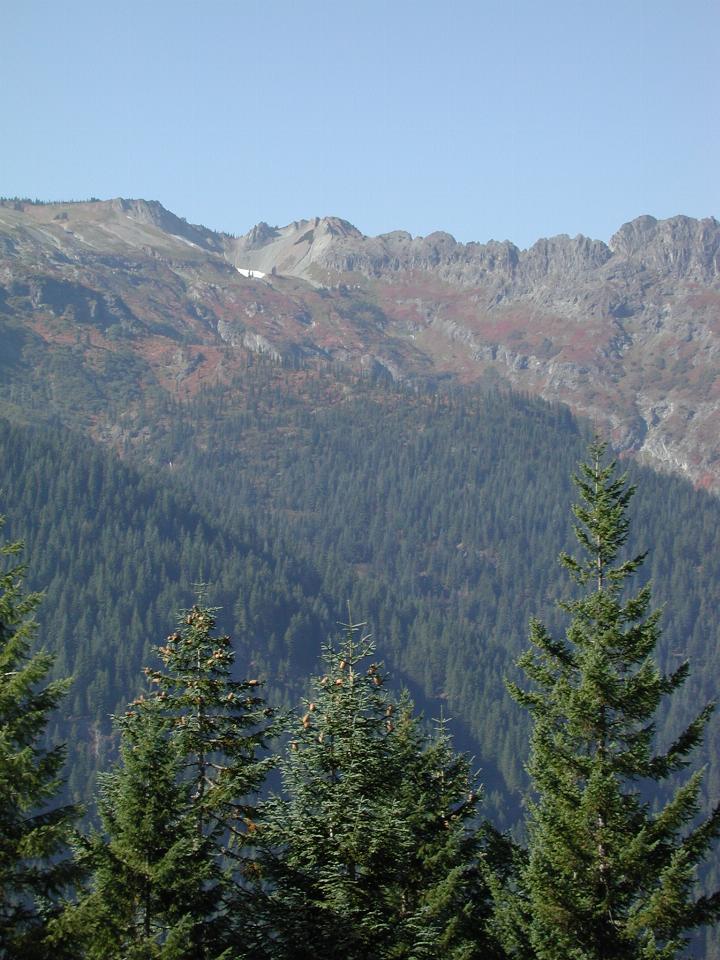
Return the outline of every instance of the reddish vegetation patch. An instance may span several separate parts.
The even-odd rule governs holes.
[[[696,489],[702,489],[710,491],[717,489],[717,479],[712,473],[704,473],[696,480],[694,485]]]
[[[27,326],[47,343],[66,344],[74,344],[78,342],[78,333],[76,328],[58,327],[56,319],[51,315],[34,312],[26,322]],[[98,342],[92,342],[100,336],[96,331],[90,330],[88,334],[90,343],[96,346]]]
[[[694,309],[703,310],[707,308],[715,308],[720,312],[720,293],[712,290],[702,290],[688,296],[686,300],[687,304]]]
[[[435,318],[455,323],[472,334],[480,343],[504,345],[511,353],[530,354],[546,351],[550,347],[559,348],[557,355],[562,360],[583,364],[603,362],[597,351],[606,348],[614,331],[606,324],[584,322],[582,325],[552,313],[540,313],[531,305],[500,306],[490,311],[487,306],[487,292],[480,288],[460,290],[424,275],[410,277],[394,283],[378,285],[379,300],[387,314],[397,321],[421,328],[431,329]],[[450,338],[442,332],[437,339],[437,346],[445,355],[450,348],[439,345]],[[423,345],[429,347],[428,337],[423,333]],[[435,362],[441,358],[434,353]],[[468,353],[460,349],[457,354]]]

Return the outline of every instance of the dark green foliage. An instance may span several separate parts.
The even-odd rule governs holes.
[[[445,694],[461,745],[482,754],[487,809],[502,827],[518,822],[528,730],[523,718],[509,725],[501,680],[522,648],[528,618],[535,613],[555,632],[561,624],[553,602],[561,593],[554,570],[556,553],[569,546],[563,521],[572,466],[582,454],[582,438],[566,411],[517,397],[463,393],[433,398],[351,384],[347,400],[328,405],[336,380],[307,378],[300,395],[281,375],[257,362],[237,390],[209,390],[188,404],[167,403],[156,416],[148,407],[122,436],[124,454],[156,459],[157,467],[141,473],[67,434],[0,425],[0,481],[16,537],[24,537],[34,558],[32,581],[48,591],[42,612],[44,632],[58,655],[58,671],[75,674],[67,726],[50,730],[71,745],[70,781],[77,796],[89,796],[96,766],[102,765],[114,745],[106,715],[120,710],[137,692],[137,678],[150,653],[146,638],[159,635],[168,610],[188,605],[194,581],[213,583],[213,601],[224,609],[222,628],[244,638],[238,653],[242,671],[265,677],[285,706],[295,699],[301,678],[313,669],[321,638],[330,635],[337,597],[364,611],[393,669],[423,706]],[[717,693],[720,592],[720,504],[680,481],[634,470],[646,493],[634,529],[654,549],[639,579],[651,574],[656,598],[668,604],[658,654],[664,670],[686,656],[693,661],[693,673],[666,713],[658,717],[658,732],[665,736],[691,718],[691,704]],[[720,724],[713,718],[701,759],[710,762],[704,797],[720,794]],[[24,406],[29,401],[20,382],[12,396]],[[193,490],[191,498],[178,489],[178,480]]]
[[[166,720],[173,745],[182,760],[183,780],[188,786],[195,816],[197,836],[212,840],[219,857],[224,859],[239,856],[249,827],[253,827],[256,813],[253,801],[274,763],[272,758],[260,755],[267,751],[268,739],[277,734],[274,712],[258,694],[260,683],[257,679],[238,681],[232,679],[234,654],[229,636],[216,634],[214,611],[197,604],[181,616],[177,629],[157,651],[163,668],[145,670],[153,688],[149,696],[142,696],[130,706],[141,713],[159,714]]]
[[[24,538],[33,557],[32,584],[48,591],[41,611],[43,635],[57,655],[57,673],[75,675],[65,724],[51,723],[49,737],[70,743],[69,774],[74,795],[90,797],[95,770],[114,756],[115,740],[106,718],[137,694],[141,666],[149,660],[148,637],[159,636],[169,611],[189,605],[198,581],[213,583],[212,602],[222,607],[221,628],[241,637],[238,674],[267,678],[274,699],[289,706],[315,665],[321,639],[331,634],[338,599],[363,610],[394,674],[428,713],[437,716],[439,697],[451,713],[456,743],[482,756],[486,814],[501,828],[519,824],[529,726],[521,714],[511,721],[502,682],[525,643],[528,618],[537,614],[555,635],[562,624],[553,602],[562,594],[554,558],[571,544],[565,520],[570,473],[583,452],[583,436],[566,411],[520,397],[459,391],[438,397],[373,386],[332,375],[290,374],[256,357],[239,381],[204,390],[191,401],[166,400],[158,407],[149,392],[130,410],[119,382],[103,396],[102,405],[119,423],[111,433],[96,423],[93,430],[122,453],[125,463],[53,426],[52,432],[0,424],[0,483],[15,538]],[[694,704],[716,697],[720,665],[720,503],[686,483],[630,466],[631,477],[642,485],[643,502],[636,505],[634,532],[653,552],[638,573],[638,585],[652,576],[654,596],[665,608],[657,658],[666,673],[687,657],[694,667],[688,680],[656,718],[661,743],[692,720]],[[38,384],[20,369],[16,379],[1,378],[0,391],[13,417],[69,411],[83,423],[83,401],[57,371]],[[695,764],[709,764],[702,788],[704,810],[720,792],[720,722],[713,716]],[[654,805],[670,796],[672,781],[657,783]],[[707,956],[718,960],[717,944],[707,945]],[[720,884],[717,861],[708,870]]]
[[[483,757],[487,810],[501,827],[519,823],[529,727],[523,716],[508,724],[503,680],[523,646],[529,617],[540,616],[552,632],[562,628],[555,602],[564,592],[554,559],[571,545],[565,517],[572,469],[582,454],[586,440],[566,410],[516,396],[460,391],[432,397],[353,384],[343,402],[328,403],[332,382],[308,379],[300,396],[286,383],[263,379],[255,368],[243,398],[215,390],[169,412],[167,429],[159,429],[156,441],[198,496],[229,517],[251,515],[272,544],[318,567],[324,610],[342,598],[364,612],[395,674],[409,685],[422,706],[443,696],[455,719],[455,735]],[[646,495],[635,522],[639,536],[654,549],[638,580],[653,576],[655,595],[668,605],[658,654],[664,669],[671,669],[678,653],[692,660],[694,670],[685,687],[658,720],[658,732],[665,737],[692,718],[692,704],[717,694],[720,593],[720,506],[716,498],[693,490],[689,484],[630,466]],[[720,723],[713,717],[700,759],[711,764],[703,799],[720,794]],[[294,663],[293,648],[280,635],[266,670],[271,677],[279,647],[282,662]]]
[[[381,665],[370,661],[374,649],[367,636],[359,636],[360,625],[349,625],[343,642],[324,650],[322,676],[316,678],[303,717],[295,724],[282,770],[286,799],[277,798],[267,804],[258,838],[261,854],[258,869],[267,888],[266,907],[268,934],[264,942],[272,958],[424,958],[489,956],[483,933],[484,907],[488,899],[477,869],[480,842],[470,827],[478,797],[470,781],[467,760],[454,755],[444,730],[432,741],[422,732],[406,697],[398,705],[388,692]]]
[[[196,581],[213,583],[213,602],[224,607],[222,629],[242,634],[240,674],[266,678],[288,704],[315,663],[321,638],[330,634],[336,600],[347,598],[367,616],[393,670],[434,714],[439,697],[453,711],[455,737],[482,756],[487,809],[502,827],[518,822],[528,725],[521,716],[510,723],[501,681],[523,644],[528,616],[535,612],[555,635],[560,625],[554,557],[568,546],[562,531],[568,476],[584,442],[568,411],[519,397],[454,390],[434,397],[406,387],[381,389],[346,373],[281,370],[267,358],[248,356],[248,367],[231,383],[222,380],[191,398],[180,375],[168,396],[141,356],[93,349],[87,330],[60,316],[51,322],[76,341],[52,346],[13,319],[15,289],[0,302],[0,395],[3,413],[20,423],[41,419],[49,430],[0,424],[0,487],[12,524],[11,537],[25,539],[33,556],[32,583],[48,591],[41,613],[44,640],[57,656],[55,671],[76,676],[68,702],[67,720],[51,720],[48,741],[69,740],[73,795],[89,797],[95,770],[114,758],[117,739],[106,718],[137,694],[141,664],[148,662],[148,637],[158,636],[169,610],[188,605]],[[645,493],[633,526],[639,541],[654,548],[636,582],[652,576],[654,596],[666,606],[657,659],[668,674],[687,656],[693,673],[656,717],[659,743],[692,720],[693,706],[717,695],[720,594],[720,507],[716,499],[693,490],[688,484],[630,467]],[[702,786],[704,811],[720,792],[720,726],[714,716],[697,760],[710,764]],[[87,431],[113,449],[106,453],[61,430],[61,423]],[[677,777],[656,783],[651,802],[656,811],[672,794]],[[719,957],[715,943],[707,945],[707,957]]]
[[[92,887],[56,926],[55,937],[60,942],[69,937],[82,945],[82,955],[90,960],[115,960],[155,958],[159,960],[190,960],[211,955],[205,950],[213,938],[219,878],[211,840],[197,833],[197,818],[191,802],[190,785],[183,780],[183,756],[168,736],[170,723],[157,712],[147,711],[141,716],[129,714],[119,722],[122,735],[120,762],[112,772],[101,776],[98,808],[103,828],[79,844],[78,859],[92,875]]]
[[[56,672],[74,676],[64,715],[52,718],[48,735],[69,742],[69,778],[72,795],[89,802],[97,772],[114,759],[117,741],[108,716],[122,712],[141,687],[142,667],[151,660],[151,639],[167,633],[167,612],[189,606],[198,582],[213,582],[213,600],[223,605],[222,628],[227,631],[234,623],[242,639],[238,649],[238,674],[267,676],[268,648],[276,651],[272,675],[275,691],[286,691],[314,661],[315,639],[326,616],[321,598],[316,600],[317,576],[309,564],[296,562],[290,553],[270,548],[253,528],[251,520],[220,526],[172,482],[171,470],[162,482],[157,471],[146,475],[67,433],[11,426],[0,420],[0,488],[12,510],[11,535],[25,537],[34,560],[29,576],[46,594],[41,613],[43,635],[56,657]],[[278,653],[284,636],[296,647],[292,664]]]
[[[399,810],[412,839],[407,855],[397,867],[391,907],[405,923],[395,926],[396,941],[387,955],[394,957],[471,959],[501,957],[503,953],[487,934],[486,927],[490,911],[487,887],[479,863],[493,862],[499,869],[509,852],[509,845],[486,823],[480,824],[477,818],[481,798],[466,755],[455,753],[445,720],[438,721],[430,738],[412,712],[412,705],[405,695],[400,701],[395,741],[392,745],[394,769],[398,776],[397,793]]]
[[[234,655],[228,635],[216,635],[214,612],[198,604],[181,615],[177,629],[158,649],[162,670],[146,670],[153,691],[136,699],[118,722],[122,735],[121,758],[114,772],[101,778],[100,814],[103,830],[81,845],[81,861],[92,870],[92,890],[65,919],[63,928],[85,941],[87,958],[157,957],[166,960],[204,960],[218,956],[230,943],[241,896],[236,881],[243,862],[248,831],[255,829],[255,799],[274,760],[260,756],[274,731],[273,712],[258,694],[258,680],[234,681],[231,677]]]
[[[511,694],[531,713],[533,725],[529,770],[534,794],[529,804],[528,855],[514,890],[498,886],[497,927],[512,956],[542,960],[646,960],[675,957],[686,944],[686,932],[720,916],[720,895],[695,899],[696,867],[704,860],[720,830],[720,807],[698,824],[700,773],[691,776],[654,812],[645,790],[686,766],[688,756],[700,742],[711,711],[706,707],[665,751],[656,752],[654,718],[665,697],[679,690],[689,671],[686,662],[667,675],[661,672],[653,657],[659,638],[658,613],[649,613],[650,587],[646,584],[630,594],[627,581],[638,571],[645,555],[620,558],[628,533],[627,505],[635,489],[615,473],[615,464],[603,464],[605,445],[596,440],[575,481],[582,499],[574,508],[575,534],[582,551],[579,560],[566,554],[560,558],[579,589],[579,596],[560,605],[571,618],[565,639],[555,639],[539,620],[532,621],[530,639],[534,647],[518,661],[533,684],[528,691],[510,683]]]
[[[66,681],[47,681],[53,658],[45,652],[33,653],[31,648],[35,625],[32,617],[40,597],[23,591],[24,566],[15,561],[23,546],[17,542],[0,545],[3,568],[0,574],[0,957],[12,960],[47,957],[51,953],[45,942],[47,924],[58,912],[58,900],[75,878],[78,871],[68,856],[67,848],[79,810],[56,803],[65,751],[62,746],[44,748],[43,738],[49,715],[68,692]]]

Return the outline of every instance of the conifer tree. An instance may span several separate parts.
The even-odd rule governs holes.
[[[635,489],[604,460],[606,445],[596,439],[575,480],[581,502],[573,508],[580,559],[563,554],[561,561],[579,589],[580,596],[561,605],[571,618],[565,639],[554,639],[539,621],[531,622],[531,649],[518,662],[533,683],[527,691],[510,683],[511,695],[531,712],[533,728],[529,766],[533,792],[529,801],[527,857],[514,890],[497,885],[496,926],[512,957],[542,960],[668,960],[684,949],[688,930],[713,921],[720,912],[720,894],[698,897],[694,891],[695,870],[720,832],[720,807],[698,824],[700,773],[692,774],[655,813],[648,800],[648,786],[665,780],[685,766],[689,754],[700,741],[712,708],[707,706],[664,752],[655,752],[653,718],[665,697],[676,691],[689,674],[687,662],[669,675],[663,675],[652,657],[659,637],[658,612],[650,612],[650,585],[631,593],[627,583],[643,562],[645,554],[621,558],[629,527],[627,508]]]
[[[499,860],[509,857],[509,846],[488,824],[477,821],[481,796],[467,756],[454,751],[445,718],[436,721],[430,736],[413,713],[412,703],[405,693],[399,702],[394,742],[390,743],[400,817],[407,825],[412,841],[403,862],[398,863],[388,893],[388,907],[401,922],[393,922],[393,943],[386,955],[391,957],[469,959],[477,957],[489,960],[503,956],[502,950],[486,933],[491,908],[484,870],[479,867],[490,859],[500,869]]]
[[[92,876],[92,889],[64,917],[53,932],[57,941],[69,936],[81,945],[86,960],[144,960],[151,957],[161,960],[192,960],[212,955],[211,946],[217,939],[216,895],[218,884],[218,870],[210,841],[197,835],[196,819],[189,800],[188,786],[182,779],[182,760],[173,741],[168,738],[168,724],[158,712],[145,711],[141,716],[133,711],[116,722],[121,732],[120,759],[114,770],[101,776],[98,806],[102,829],[79,843],[78,858]]]
[[[389,694],[381,664],[370,662],[375,649],[369,637],[360,635],[361,624],[348,624],[340,646],[324,648],[323,675],[314,679],[311,697],[291,734],[288,753],[282,768],[286,799],[276,798],[267,805],[258,835],[260,850],[258,869],[267,885],[265,954],[277,958],[419,958],[484,956],[482,937],[484,890],[476,868],[477,842],[469,826],[479,797],[470,784],[467,762],[453,754],[444,731],[431,743],[421,730],[406,697],[398,705]]]
[[[64,746],[43,747],[42,740],[48,717],[66,693],[67,681],[46,681],[53,662],[50,654],[30,652],[36,623],[31,619],[40,599],[39,595],[22,591],[26,567],[14,560],[23,548],[21,542],[0,545],[0,556],[7,565],[0,574],[0,957],[20,960],[50,956],[45,941],[48,923],[58,912],[58,899],[76,877],[77,870],[66,851],[79,811],[73,806],[54,803],[61,785],[60,773],[65,757]]]
[[[177,630],[158,649],[162,669],[145,669],[152,686],[152,693],[137,700],[130,706],[141,713],[158,711],[168,723],[169,733],[182,759],[184,782],[188,785],[190,802],[195,815],[197,835],[212,840],[221,859],[226,862],[242,857],[241,848],[255,824],[257,794],[275,761],[265,753],[268,741],[278,730],[273,711],[259,694],[261,683],[258,679],[232,680],[234,653],[230,636],[215,636],[216,621],[213,610],[197,604],[180,616]]]
[[[248,921],[238,913],[243,896],[238,881],[247,836],[255,827],[255,796],[274,760],[260,755],[274,729],[273,712],[258,694],[258,680],[232,680],[233,652],[229,636],[216,636],[214,611],[197,604],[180,616],[178,628],[157,651],[163,668],[145,670],[153,689],[131,703],[125,716],[116,721],[122,733],[121,761],[113,772],[102,778],[99,806],[103,830],[82,846],[81,858],[92,870],[92,890],[64,920],[64,928],[83,938],[88,959],[151,957],[161,960],[209,960],[244,955],[244,948],[233,949],[234,927]]]

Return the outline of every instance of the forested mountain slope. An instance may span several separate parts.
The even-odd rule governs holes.
[[[497,393],[410,397],[397,390],[358,386],[358,395],[322,408],[275,391],[269,404],[262,403],[262,390],[249,410],[236,414],[224,391],[211,392],[176,413],[174,431],[162,435],[163,452],[200,499],[207,497],[219,514],[238,515],[249,509],[262,528],[293,543],[322,570],[328,596],[351,597],[354,608],[369,617],[389,658],[430,697],[437,698],[468,726],[482,762],[499,766],[505,786],[518,787],[526,733],[506,698],[501,680],[524,645],[530,616],[540,615],[557,630],[563,625],[554,602],[570,590],[557,564],[558,552],[571,546],[570,502],[573,496],[569,479],[587,441],[565,409]],[[715,498],[645,469],[637,473],[640,490],[634,505],[633,548],[651,551],[643,574],[652,578],[657,605],[666,604],[662,655],[668,667],[689,655],[694,665],[694,679],[688,686],[686,707],[715,695],[720,625],[716,611],[720,593],[720,508]],[[669,718],[662,734],[668,737],[677,717]]]
[[[226,390],[209,391],[148,423],[144,452],[153,451],[157,463],[140,471],[64,433],[4,425],[1,488],[13,535],[27,538],[33,583],[49,592],[42,610],[42,639],[61,654],[58,668],[77,677],[71,700],[71,740],[87,743],[73,782],[79,791],[106,747],[107,715],[139,690],[149,647],[170,627],[177,609],[190,603],[193,582],[207,581],[209,601],[223,607],[223,622],[239,641],[241,665],[269,680],[274,695],[298,690],[349,600],[355,616],[366,619],[397,682],[407,682],[431,715],[452,715],[460,743],[475,752],[489,795],[488,810],[503,823],[514,823],[527,743],[525,721],[504,692],[503,679],[525,645],[529,616],[540,615],[557,630],[562,624],[553,603],[569,591],[555,560],[560,550],[570,546],[569,476],[586,442],[566,410],[502,394],[421,396],[359,381],[344,399],[329,405],[277,389],[277,368],[255,368],[243,405]],[[645,572],[653,578],[656,602],[665,605],[662,657],[668,667],[688,656],[693,676],[659,729],[666,741],[695,707],[717,693],[720,592],[719,506],[715,498],[643,469],[636,503],[632,546],[651,550]],[[716,723],[706,745],[711,795],[720,787]],[[316,381],[313,390],[326,399],[334,380]]]
[[[221,607],[220,622],[235,635],[240,671],[258,672],[278,637],[292,636],[297,642],[287,662],[274,661],[273,680],[275,698],[297,693],[298,679],[314,665],[318,637],[323,636],[330,616],[319,595],[320,579],[309,563],[296,560],[288,547],[272,550],[249,522],[223,527],[178,489],[121,463],[115,456],[63,431],[14,426],[0,419],[0,510],[7,515],[6,535],[25,540],[29,584],[45,593],[39,613],[39,642],[56,655],[56,674],[74,678],[62,715],[54,717],[49,736],[69,742],[69,787],[75,796],[87,800],[94,789],[94,773],[106,766],[115,746],[111,736],[110,714],[124,711],[126,703],[146,686],[142,668],[150,662],[150,651],[173,629],[178,611],[191,605],[199,585],[205,583],[207,602]]]

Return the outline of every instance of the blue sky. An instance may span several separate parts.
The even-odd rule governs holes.
[[[720,216],[719,3],[715,0],[628,0],[533,2],[394,0],[203,0],[126,0],[121,4],[95,0],[0,0],[1,195],[58,199],[123,196],[156,199],[190,221],[241,234],[261,219],[275,225],[314,215],[336,214],[372,235],[398,228],[422,235],[444,228],[461,240],[509,239],[525,247],[541,236],[582,233],[605,240],[624,222],[640,214]]]

